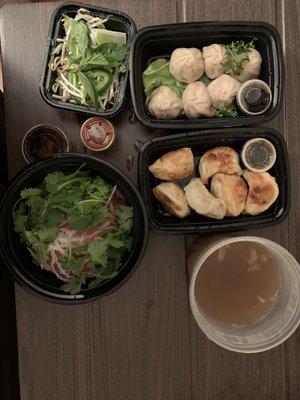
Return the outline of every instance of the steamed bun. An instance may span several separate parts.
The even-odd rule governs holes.
[[[197,118],[203,115],[207,117],[211,117],[214,115],[215,111],[211,104],[211,98],[208,91],[206,85],[202,82],[199,81],[188,84],[182,95],[183,108],[185,113],[188,118]]]
[[[207,87],[207,89],[211,97],[212,104],[215,108],[220,109],[224,107],[231,105],[241,85],[237,80],[230,76],[226,74],[222,74],[221,76],[211,82]]]
[[[243,83],[251,79],[254,79],[258,77],[260,73],[261,68],[262,58],[260,54],[257,50],[253,49],[249,52],[248,56],[249,60],[245,60],[241,64],[243,68],[242,72],[238,75],[233,75],[234,78],[240,82]]]
[[[215,79],[222,75],[225,71],[225,65],[227,61],[227,55],[226,51],[225,46],[218,44],[211,44],[213,45],[203,47],[202,51],[204,60],[205,68],[205,72],[207,76],[211,79]]]
[[[169,66],[170,72],[178,81],[186,83],[190,83],[195,81],[199,79],[203,75],[204,71],[204,63],[201,51],[196,48],[178,48],[173,51],[171,57]]]
[[[182,109],[182,102],[180,98],[176,93],[176,92],[169,87],[164,85],[163,85],[153,91],[151,95],[150,99],[148,103],[148,109],[151,114],[157,118],[164,119],[172,119],[178,117]]]

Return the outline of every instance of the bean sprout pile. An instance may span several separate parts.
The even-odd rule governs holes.
[[[99,109],[103,111],[113,108],[116,103],[118,94],[120,90],[120,84],[122,76],[126,71],[124,63],[127,54],[126,39],[126,33],[120,32],[110,31],[106,29],[105,25],[109,18],[95,17],[87,10],[81,7],[73,19],[63,14],[62,21],[65,35],[56,39],[57,42],[51,53],[50,61],[48,65],[50,70],[58,74],[53,85],[52,83],[52,97],[57,100],[92,108]]]

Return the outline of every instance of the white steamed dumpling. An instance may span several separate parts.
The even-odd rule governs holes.
[[[205,69],[202,54],[200,50],[196,48],[178,48],[173,51],[171,57],[169,66],[170,72],[178,81],[186,83],[190,83],[195,81],[199,79],[203,74]]]
[[[251,79],[254,79],[258,77],[260,73],[262,61],[262,58],[260,54],[256,49],[252,49],[248,54],[248,56],[249,60],[246,60],[242,62],[242,66],[243,68],[242,72],[238,75],[233,75],[234,78],[240,82],[243,83]]]
[[[148,109],[151,114],[157,118],[164,119],[172,119],[178,117],[182,109],[182,102],[180,98],[176,93],[176,92],[169,87],[164,85],[163,85],[153,91],[151,95],[150,99],[148,103]]]
[[[210,95],[213,107],[220,109],[224,107],[231,105],[241,85],[237,80],[230,76],[226,74],[222,74],[222,75],[211,82],[207,87],[207,89]]]
[[[207,117],[212,117],[216,110],[212,107],[210,93],[209,95],[206,85],[202,82],[198,81],[188,84],[182,95],[182,101],[185,114],[189,118],[197,118],[203,115]]]
[[[211,79],[215,79],[222,75],[225,71],[225,65],[227,61],[227,55],[226,51],[225,46],[218,44],[211,44],[213,45],[203,47],[202,52],[204,60],[205,68],[205,72],[207,76]]]

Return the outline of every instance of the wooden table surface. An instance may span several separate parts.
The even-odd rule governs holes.
[[[297,400],[300,396],[300,330],[276,349],[257,355],[240,355],[224,350],[209,342],[197,327],[189,309],[185,264],[185,237],[161,236],[150,233],[149,245],[142,263],[132,278],[120,290],[106,298],[81,306],[65,306],[52,304],[37,298],[16,286],[16,304],[21,400],[244,400]],[[279,226],[264,230],[255,230],[250,233],[271,239],[283,245],[300,260],[300,242],[297,236],[300,225],[300,188],[298,176],[299,167],[300,139],[298,121],[300,99],[299,70],[300,61],[299,40],[300,2],[291,0],[181,0],[102,0],[101,5],[126,11],[135,21],[138,28],[147,25],[188,21],[225,20],[265,20],[278,27],[283,41],[286,63],[285,101],[280,116],[269,124],[282,132],[288,144],[292,173],[292,207],[288,219]],[[83,151],[79,138],[79,121],[74,113],[48,107],[39,96],[38,83],[51,12],[57,4],[53,3],[6,5],[1,11],[1,44],[4,66],[4,83],[9,173],[11,177],[24,165],[20,149],[21,140],[27,129],[38,123],[49,122],[59,126],[67,133],[74,151]],[[130,109],[126,108],[115,121],[119,141],[107,158],[126,171],[132,178],[136,180],[136,155],[134,144],[135,139],[144,140],[160,133],[147,129],[138,123],[129,123]],[[135,156],[134,166],[129,172],[126,168],[128,155]]]

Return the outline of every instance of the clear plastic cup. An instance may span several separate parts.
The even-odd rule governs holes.
[[[188,260],[188,264],[190,280],[189,293],[190,304],[193,315],[198,325],[207,337],[220,346],[232,351],[244,353],[255,353],[265,351],[279,345],[292,335],[297,328],[300,322],[300,266],[294,257],[285,249],[276,243],[266,239],[252,236],[230,237],[225,238],[219,235],[217,238],[211,237],[206,240],[201,238],[201,242],[193,248]],[[222,247],[233,243],[246,241],[258,243],[267,247],[270,252],[277,258],[279,268],[280,288],[277,301],[274,307],[264,318],[257,322],[243,327],[224,326],[210,319],[201,311],[196,302],[194,289],[198,272],[206,259],[214,252]]]

